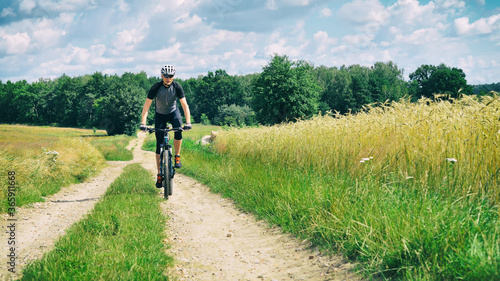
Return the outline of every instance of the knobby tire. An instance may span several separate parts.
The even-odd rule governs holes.
[[[167,180],[168,188],[168,194],[171,195],[172,195],[173,189],[173,170],[172,155],[171,151],[169,151],[168,164],[168,176]]]
[[[169,151],[167,149],[165,152],[166,155],[166,159],[164,159],[165,165],[164,164],[165,169],[164,174],[165,175],[164,182],[164,195],[165,199],[168,199],[168,196],[172,194],[171,189],[172,182],[171,175],[171,156]]]
[[[166,155],[164,155],[168,152],[164,150],[162,150],[160,158],[161,158],[161,172],[163,177],[162,186],[164,189],[164,198],[167,199],[168,199],[168,195],[167,186],[166,182],[168,181],[168,175],[167,173],[168,169],[166,163]]]

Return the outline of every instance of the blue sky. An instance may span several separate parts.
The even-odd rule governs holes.
[[[178,77],[185,79],[222,68],[232,75],[260,72],[274,53],[308,61],[317,66],[324,65],[329,67],[355,64],[370,66],[379,61],[385,62],[392,61],[403,69],[406,77],[422,64],[438,65],[442,63],[463,69],[469,84],[500,83],[500,5],[498,0],[332,0],[257,0],[253,1],[233,0],[152,0],[2,0],[0,7],[0,78],[3,82],[25,80],[32,82],[42,78],[56,78],[62,75],[78,76],[99,71],[106,74],[146,71],[149,76],[158,76],[162,64],[176,65]]]

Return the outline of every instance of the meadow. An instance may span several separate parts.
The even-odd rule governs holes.
[[[133,137],[118,136],[108,137],[105,131],[99,130],[31,126],[19,125],[0,125],[0,170],[5,171],[15,171],[17,188],[15,198],[17,207],[36,202],[44,201],[44,197],[56,193],[63,187],[72,183],[81,182],[100,171],[105,165],[105,160],[132,160],[132,153],[124,148]],[[0,193],[0,212],[7,212],[7,189],[3,189]]]
[[[423,99],[414,104],[404,100],[376,107],[368,105],[363,112],[355,115],[343,115],[333,114],[276,126],[219,131],[215,144],[207,148],[188,141],[183,148],[183,172],[209,185],[212,190],[234,199],[243,210],[249,211],[266,220],[330,253],[339,253],[359,264],[360,274],[370,278],[417,280],[494,280],[500,276],[500,96],[478,98],[470,97],[448,101]]]

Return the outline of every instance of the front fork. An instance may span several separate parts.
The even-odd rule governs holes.
[[[171,178],[173,178],[175,174],[175,168],[173,163],[171,162],[174,161],[174,160],[172,156],[172,152],[171,151],[172,147],[169,143],[169,140],[167,136],[166,136],[164,140],[164,143],[166,143],[166,146],[164,150],[164,155],[162,156],[166,157],[165,160],[165,164],[168,166],[165,168],[170,169],[170,173]],[[162,142],[161,147],[161,149],[164,145]]]

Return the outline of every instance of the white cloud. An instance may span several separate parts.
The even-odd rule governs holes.
[[[198,28],[202,23],[202,19],[197,15],[190,16],[187,12],[177,18],[175,23],[174,26],[175,30],[181,31],[186,30],[190,30]]]
[[[422,64],[438,64],[442,62],[465,69],[469,79],[497,82],[500,75],[496,51],[500,43],[500,14],[493,12],[481,19],[474,18],[486,8],[484,0],[357,0],[341,1],[307,0],[265,0],[254,1],[232,0],[173,0],[166,4],[164,0],[141,1],[137,0],[114,0],[107,2],[99,0],[14,0],[14,7],[0,9],[0,64],[13,66],[0,70],[0,80],[6,80],[13,77],[20,79],[44,77],[58,77],[64,73],[68,75],[81,75],[98,71],[110,74],[145,70],[150,75],[159,75],[158,70],[163,63],[174,63],[179,71],[179,77],[187,78],[222,68],[229,73],[242,74],[260,71],[274,53],[288,56],[292,59],[305,59],[317,65],[335,66],[357,64],[369,66],[375,62],[392,60],[408,74]],[[221,3],[227,5],[222,18],[219,10]],[[36,73],[26,73],[25,69],[34,69],[36,64]],[[485,34],[490,44],[484,43]],[[484,35],[478,38],[469,38],[476,35]]]
[[[30,14],[33,9],[35,8],[36,4],[37,3],[33,0],[22,0],[19,5],[19,10],[25,13]]]
[[[436,3],[442,7],[448,9],[455,9],[464,8],[465,6],[465,2],[460,0],[435,0]]]
[[[332,12],[329,8],[325,8],[321,10],[320,13],[320,17],[330,17],[332,16]]]
[[[362,24],[373,23],[384,24],[390,18],[390,14],[386,8],[377,0],[353,0],[355,1],[346,4],[341,7],[338,13],[339,16],[345,20],[354,23],[358,23]]]
[[[372,41],[375,37],[371,34],[357,34],[355,35],[347,35],[342,38],[342,41],[352,46],[354,46],[360,48],[364,48],[375,45]]]
[[[316,53],[320,54],[324,53],[328,50],[331,50],[332,47],[337,44],[338,40],[335,38],[329,38],[328,33],[325,31],[317,31],[313,36],[315,44],[316,49]]]
[[[129,51],[133,50],[136,44],[140,42],[145,38],[144,34],[142,30],[137,29],[133,28],[135,29],[128,30],[124,30],[117,33],[116,38],[114,41],[113,46],[118,50],[125,51]]]
[[[41,1],[38,3],[41,9],[43,10],[59,12],[65,12],[83,10],[89,9],[93,9],[97,7],[95,0],[70,0],[60,1],[49,0],[45,1]]]
[[[0,49],[5,49],[7,54],[12,55],[18,55],[26,53],[30,45],[31,41],[31,37],[26,33],[21,33],[19,32],[12,35],[10,34],[0,34],[0,38],[4,39],[0,43]]]
[[[64,60],[66,64],[83,65],[88,64],[90,60],[90,53],[88,49],[84,48],[77,47],[73,47],[73,51],[65,56],[64,55]]]
[[[278,8],[277,3],[276,5],[276,0],[267,0],[265,5],[266,9],[271,10],[277,10]]]
[[[250,49],[253,45],[253,42],[255,42],[255,33],[250,33],[238,32],[223,30],[216,30],[209,34],[200,38],[195,44],[196,53],[204,53],[202,54],[210,53],[218,49],[232,49],[245,47]]]
[[[45,19],[43,19],[35,25],[36,29],[33,32],[33,37],[34,41],[38,46],[38,47],[43,49],[52,47],[58,45],[60,38],[66,34],[66,32],[55,27],[53,21]]]
[[[286,55],[290,57],[301,57],[302,51],[307,47],[308,43],[307,41],[302,44],[298,46],[293,46],[288,43],[289,40],[286,38],[280,38],[275,42],[270,44],[264,47],[264,51],[267,56],[271,56],[275,54],[284,55]]]
[[[459,18],[454,20],[455,27],[457,34],[462,35],[472,35],[485,34],[489,34],[496,30],[500,30],[500,13],[487,18],[482,18],[472,23],[469,23],[469,18],[465,17]]]
[[[117,0],[115,4],[115,7],[122,12],[128,12],[130,9],[128,4],[123,0]]]
[[[427,28],[425,29],[420,29],[413,32],[410,35],[406,36],[402,34],[397,35],[394,42],[401,43],[417,45],[424,45],[424,44],[440,42],[442,38],[442,36],[437,28]]]
[[[411,26],[427,27],[446,20],[446,16],[434,13],[435,9],[435,4],[432,0],[426,5],[420,5],[419,0],[400,0],[388,8],[392,16],[392,21],[400,25]]]
[[[297,7],[306,6],[310,4],[309,0],[267,0],[265,4],[265,8],[269,10],[276,10],[280,8],[289,7]]]
[[[454,15],[458,14],[462,12],[466,5],[465,1],[459,0],[435,0],[437,7],[438,7],[444,11],[446,13],[450,13],[448,14]]]
[[[3,8],[1,13],[0,14],[0,18],[3,18],[11,16],[15,16],[16,14],[12,8]]]
[[[182,59],[183,55],[181,51],[181,43],[178,42],[167,48],[160,49],[150,52],[148,52],[145,56],[146,59],[150,61],[167,60],[173,58],[175,58]]]
[[[310,0],[282,0],[286,5],[295,6],[306,6],[310,4],[309,1]]]

